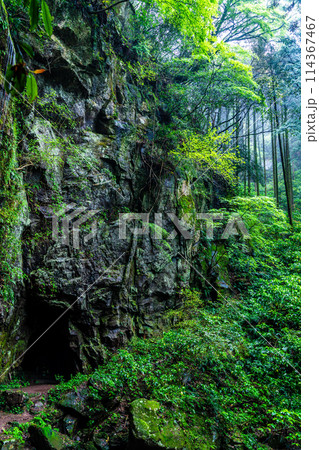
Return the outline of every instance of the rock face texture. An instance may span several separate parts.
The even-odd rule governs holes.
[[[179,305],[178,290],[190,281],[191,268],[183,256],[191,259],[196,252],[194,240],[186,240],[178,233],[167,212],[179,216],[196,211],[196,200],[191,197],[188,181],[179,178],[161,159],[162,149],[148,150],[153,137],[152,112],[127,67],[124,60],[129,49],[121,42],[121,30],[127,25],[128,11],[125,7],[104,26],[94,26],[81,10],[54,2],[53,9],[55,25],[52,39],[40,44],[33,35],[27,38],[36,51],[31,68],[46,67],[48,71],[38,77],[39,98],[33,106],[23,102],[17,105],[17,127],[20,134],[17,151],[21,168],[18,181],[17,220],[11,232],[15,234],[18,249],[15,264],[24,276],[19,280],[13,275],[14,286],[11,300],[2,302],[1,319],[1,347],[8,349],[0,358],[1,368],[6,369],[26,347],[31,344],[64,312],[62,317],[19,362],[23,370],[36,378],[49,378],[55,373],[67,374],[95,366],[102,362],[108,349],[119,347],[135,334],[148,336],[163,326],[166,311]],[[120,217],[126,213],[144,213],[143,219],[158,225],[148,225],[130,216]],[[162,228],[176,235],[174,239],[159,239]],[[132,223],[140,231],[132,234]]]

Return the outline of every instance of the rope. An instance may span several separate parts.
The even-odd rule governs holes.
[[[3,67],[0,68],[0,71],[5,74],[9,65],[14,65],[16,58],[16,54],[14,44],[11,36],[8,17],[4,2],[3,0],[0,0],[0,15],[2,23],[6,23],[7,27],[6,31],[7,36],[6,40],[5,57],[3,63]],[[2,140],[2,134],[4,130],[6,121],[8,105],[10,97],[5,91],[3,86],[0,85],[0,144]]]

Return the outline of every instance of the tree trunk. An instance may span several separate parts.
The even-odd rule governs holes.
[[[236,150],[235,150],[237,158],[241,157],[240,156],[239,143],[239,133],[240,121],[238,115],[239,110],[238,107],[238,103],[236,99],[236,110],[235,108],[237,121],[236,123],[235,136],[235,146]],[[237,184],[237,188],[238,190],[239,182],[239,163],[237,163],[236,166],[236,174]]]
[[[253,142],[254,148],[254,163],[255,179],[255,183],[257,196],[259,196],[260,195],[259,186],[258,165],[257,144],[256,117],[256,113],[254,109],[253,111],[253,128],[254,138]]]
[[[288,179],[289,189],[289,193],[291,206],[292,212],[294,208],[293,193],[292,174],[291,165],[291,161],[289,143],[289,136],[288,129],[286,126],[285,133],[285,154],[286,166]],[[284,119],[287,124],[287,108],[285,105],[284,110]]]
[[[280,133],[278,133],[278,141],[281,159],[283,175],[284,179],[285,190],[286,194],[287,206],[288,215],[291,226],[293,225],[292,216],[292,212],[290,196],[289,189],[288,173],[287,168],[285,163],[283,143],[282,141],[282,137]],[[274,109],[275,121],[277,129],[280,127],[278,110],[276,94],[274,86],[274,81],[273,84],[273,91]]]
[[[249,197],[251,193],[251,176],[250,157],[250,112],[248,109],[247,120],[247,178],[248,192]]]
[[[273,180],[274,197],[276,201],[277,206],[279,206],[278,182],[278,171],[277,154],[276,141],[276,137],[274,131],[274,122],[273,113],[271,112],[270,114],[271,132],[272,155],[273,178]]]
[[[264,126],[264,118],[262,114],[261,118],[262,126],[262,146],[263,162],[264,180],[264,188],[265,196],[267,196],[267,183],[266,164],[266,160],[265,149],[265,145]]]

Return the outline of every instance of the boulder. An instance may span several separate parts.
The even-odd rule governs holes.
[[[137,399],[131,403],[131,428],[134,448],[157,449],[183,449],[186,445],[186,441],[185,436],[181,428],[171,420],[163,420],[161,412],[161,405],[156,401],[144,399]]]
[[[68,448],[72,448],[72,441],[65,436],[60,433],[55,431],[49,426],[42,426],[33,424],[29,427],[28,431],[30,435],[30,439],[32,444],[38,449],[45,450],[64,450]]]
[[[10,391],[3,392],[1,396],[4,404],[5,404],[8,409],[11,409],[17,407],[21,407],[25,405],[27,401],[28,398],[26,394],[21,391],[15,390],[8,390]]]
[[[86,401],[88,394],[87,390],[80,387],[75,390],[70,391],[62,395],[57,405],[63,409],[69,410],[77,414],[77,415],[86,416],[87,410]]]
[[[205,418],[201,416],[195,416],[191,426],[184,412],[178,411],[174,412],[181,422],[178,423],[171,411],[162,406],[159,402],[145,399],[137,399],[131,403],[131,419],[130,428],[131,436],[129,449],[138,450],[150,450],[165,449],[169,450],[178,449],[193,450],[194,448],[204,450],[219,450],[221,444],[217,431],[210,430],[206,430],[205,423]],[[187,427],[182,430],[180,423],[187,423]]]
[[[36,401],[33,406],[30,407],[30,413],[35,415],[40,413],[45,407],[45,403],[44,403],[41,401]]]

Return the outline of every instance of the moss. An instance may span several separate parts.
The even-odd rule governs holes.
[[[7,304],[13,301],[13,285],[17,277],[21,276],[21,271],[17,264],[20,251],[19,226],[19,222],[22,206],[22,202],[19,193],[21,186],[21,177],[17,175],[15,168],[17,167],[16,155],[17,151],[17,127],[14,115],[15,108],[13,103],[2,138],[2,156],[0,160],[0,239],[3,244],[0,249],[0,297],[3,303]]]
[[[146,400],[148,401],[144,402],[144,408],[145,406],[148,410],[156,412],[157,411],[160,409],[160,405],[157,401],[151,400]]]
[[[42,426],[34,424],[29,427],[29,431],[31,438],[32,443],[38,448],[49,450],[61,450],[65,448],[67,444],[72,442],[68,438],[55,431],[49,426]]]
[[[172,422],[170,422],[170,423],[163,427],[163,428],[160,434],[160,442],[167,448],[182,448],[186,445],[185,437],[181,429]]]
[[[131,403],[131,410],[133,421],[133,429],[134,435],[137,440],[142,441],[149,445],[156,445],[170,449],[179,449],[184,447],[185,443],[185,438],[183,432],[179,426],[175,425],[173,420],[165,421],[161,412],[161,406],[157,401],[144,399],[138,399]]]
[[[228,294],[229,289],[230,285],[230,280],[228,271],[228,267],[229,259],[226,251],[224,245],[217,244],[216,247],[215,260],[217,263],[216,269],[218,274],[216,282],[217,288],[219,293],[222,297]]]
[[[16,312],[11,318],[11,320],[6,324],[6,328],[0,332],[0,347],[1,351],[0,358],[0,370],[3,375],[0,382],[3,383],[9,372],[6,372],[6,369],[8,369],[19,355],[23,353],[27,345],[27,342],[17,336],[18,332],[19,332],[20,322],[19,318],[17,317],[18,313]]]
[[[177,196],[178,207],[178,211],[180,218],[185,216],[189,216],[187,220],[190,226],[196,225],[196,207],[194,199],[191,192],[191,188],[189,184],[185,181],[183,181],[180,191]]]
[[[162,406],[156,401],[144,399],[137,399],[131,403],[131,411],[133,426],[133,434],[136,441],[140,444],[147,445],[153,448],[178,449],[184,449],[193,450],[195,449],[208,450],[219,447],[217,432],[214,436],[204,436],[202,431],[206,429],[204,421],[198,416],[190,429],[186,414],[181,411],[172,411]]]
[[[160,404],[158,402],[144,399],[138,399],[131,403],[131,410],[135,432],[136,437],[140,439],[144,439],[147,441],[158,441],[159,439],[160,433],[158,421],[157,412],[160,408]]]
[[[195,205],[193,197],[190,195],[183,195],[180,199],[179,201],[180,205],[183,215],[186,214],[190,214],[194,211]]]

